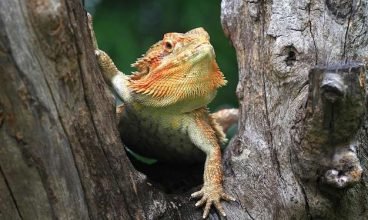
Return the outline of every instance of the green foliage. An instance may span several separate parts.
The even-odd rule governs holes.
[[[106,51],[112,58],[120,70],[127,74],[135,70],[129,66],[139,57],[154,43],[161,39],[163,35],[168,32],[184,32],[197,27],[202,27],[206,29],[211,37],[211,42],[215,49],[218,63],[228,81],[228,85],[220,89],[216,98],[210,106],[212,111],[222,107],[231,106],[236,107],[237,103],[235,95],[235,90],[237,82],[237,64],[234,50],[224,35],[221,27],[220,18],[220,0],[212,1],[188,0],[184,1],[160,0],[138,0],[118,1],[106,0],[98,4],[93,15],[94,19],[94,28],[98,42],[100,48]]]

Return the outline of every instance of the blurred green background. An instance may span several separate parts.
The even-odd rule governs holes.
[[[217,96],[213,102],[209,106],[211,111],[227,107],[237,107],[238,105],[235,93],[236,85],[238,81],[237,66],[235,52],[230,43],[223,33],[220,21],[220,0],[205,1],[197,0],[88,0],[84,0],[85,8],[94,16],[94,27],[99,47],[110,55],[119,69],[129,75],[134,69],[129,66],[137,60],[148,48],[156,42],[162,39],[163,35],[168,32],[186,32],[197,27],[203,27],[209,34],[216,53],[218,63],[228,82],[227,86],[219,89]]]

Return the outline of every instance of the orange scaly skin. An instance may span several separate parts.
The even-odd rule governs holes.
[[[203,28],[197,28],[185,33],[171,33],[165,34],[163,39],[152,46],[143,57],[133,64],[138,70],[130,76],[125,75],[117,69],[107,54],[100,50],[96,49],[96,54],[105,80],[113,87],[124,103],[124,108],[120,108],[122,120],[123,141],[136,152],[168,162],[189,162],[203,159],[203,151],[206,155],[204,175],[204,184],[201,190],[192,194],[194,198],[202,197],[195,205],[200,206],[205,205],[203,218],[207,217],[212,203],[222,215],[227,216],[220,202],[221,199],[230,200],[235,200],[223,191],[220,143],[226,140],[221,127],[215,121],[206,108],[207,104],[212,101],[218,88],[227,84],[216,62],[213,48],[209,41],[209,36]]]

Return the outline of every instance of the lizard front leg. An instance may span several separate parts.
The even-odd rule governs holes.
[[[127,76],[120,71],[118,69],[108,54],[98,48],[97,39],[96,41],[95,34],[93,28],[93,24],[92,17],[88,12],[88,25],[95,52],[96,57],[102,74],[103,74],[104,79],[107,84],[113,87],[120,99],[125,100],[125,99],[129,94],[126,84],[127,78]]]
[[[202,217],[206,218],[209,212],[212,203],[223,216],[227,216],[220,202],[221,198],[228,201],[236,201],[233,197],[225,193],[222,186],[223,176],[222,165],[221,161],[220,138],[218,133],[214,127],[216,123],[212,117],[208,113],[205,108],[194,111],[194,124],[188,127],[189,129],[188,133],[193,143],[207,154],[204,171],[204,183],[202,189],[190,195],[194,198],[202,198],[194,205],[201,206],[205,204],[203,215]]]
[[[127,84],[128,80],[128,76],[119,71],[112,60],[108,55],[108,54],[101,50],[97,49],[96,48],[95,53],[95,54],[97,58],[99,66],[104,78],[105,82],[110,86],[111,86],[122,101],[125,102],[130,100],[130,93]]]

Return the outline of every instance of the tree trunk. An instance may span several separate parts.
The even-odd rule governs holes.
[[[365,67],[359,63],[340,65],[347,60],[363,61],[367,53],[367,1],[327,1],[306,2],[222,1],[222,25],[237,51],[240,79],[237,93],[240,101],[241,112],[238,137],[234,138],[225,153],[225,189],[237,198],[237,202],[224,204],[228,219],[272,219],[336,218],[368,219],[367,176],[360,177],[359,172],[367,173],[368,142],[367,133],[368,122],[362,119],[365,108]],[[98,69],[88,28],[86,13],[78,0],[17,1],[1,0],[0,5],[0,214],[0,219],[200,219],[202,210],[194,208],[194,201],[188,200],[190,192],[178,195],[168,195],[153,186],[146,176],[136,171],[129,160],[119,137],[113,101]],[[314,68],[315,64],[327,65],[335,62],[336,66]],[[213,210],[210,215],[211,220],[219,218]]]
[[[194,208],[194,201],[189,201],[189,194],[173,196],[162,193],[149,182],[146,177],[134,169],[125,153],[117,128],[117,121],[112,96],[103,80],[94,53],[94,49],[88,26],[87,15],[80,2],[76,0],[17,1],[7,0],[0,2],[0,74],[0,219],[179,219],[201,218],[201,210]]]
[[[363,115],[366,107],[365,96],[365,72],[363,64],[351,61],[367,62],[368,46],[367,24],[368,8],[368,1],[320,0],[296,1],[289,0],[267,1],[238,1],[222,0],[222,23],[225,32],[231,40],[236,50],[240,77],[237,92],[240,102],[240,119],[238,136],[234,139],[225,156],[227,176],[225,187],[238,196],[239,206],[231,206],[230,219],[245,215],[247,219],[368,219],[368,192],[366,174],[361,179],[361,173],[367,173],[367,159],[368,153],[366,119],[362,127]]]

